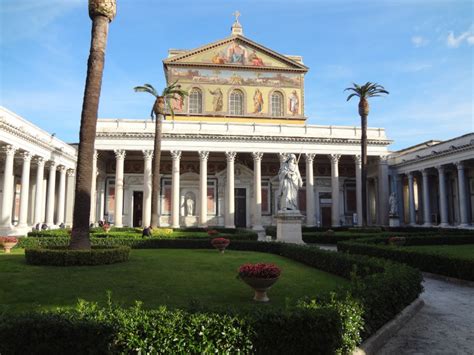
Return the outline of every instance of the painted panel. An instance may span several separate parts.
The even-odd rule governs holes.
[[[294,67],[285,62],[268,55],[262,51],[249,46],[238,41],[234,41],[190,56],[178,61],[181,63],[197,63],[220,64],[229,64],[246,66],[263,67],[294,68]]]
[[[300,88],[302,83],[302,75],[297,73],[284,73],[264,72],[245,70],[241,71],[202,69],[176,68],[170,68],[169,73],[169,81],[172,82],[179,80],[180,83],[209,84],[250,86],[269,87],[278,88],[285,87]]]

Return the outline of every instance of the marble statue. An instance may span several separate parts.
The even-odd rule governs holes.
[[[194,200],[192,194],[187,194],[186,197],[185,201],[186,215],[189,216],[193,216],[194,214]]]
[[[393,192],[390,194],[389,201],[389,215],[392,216],[397,216],[398,214],[398,204],[397,197],[395,192]]]
[[[293,210],[298,211],[298,190],[303,186],[303,182],[299,171],[296,156],[293,154],[289,154],[287,158],[283,163],[279,171],[279,188],[278,193],[280,204],[280,210],[284,211],[287,210]]]

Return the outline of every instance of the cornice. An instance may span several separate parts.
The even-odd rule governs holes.
[[[22,130],[17,127],[10,124],[4,120],[0,120],[0,129],[13,135],[14,136],[29,142],[40,147],[45,149],[51,152],[59,153],[63,156],[75,162],[77,161],[77,157],[66,152],[60,148],[53,148],[49,143],[39,139],[31,134],[25,130]]]
[[[223,142],[231,141],[240,142],[299,142],[303,143],[334,144],[347,144],[349,145],[360,144],[360,139],[344,138],[307,137],[273,136],[255,135],[257,136],[231,135],[201,134],[163,133],[163,138],[180,140],[185,141],[195,140],[200,141],[204,140],[208,141]],[[97,138],[106,138],[118,140],[141,139],[154,139],[154,134],[152,133],[124,132],[97,132]],[[387,146],[393,142],[389,140],[373,140],[369,139],[367,144],[382,146]]]
[[[473,150],[474,152],[474,145],[472,142],[467,144],[458,146],[452,146],[448,149],[442,151],[432,152],[431,154],[422,156],[418,155],[411,159],[404,159],[401,163],[391,164],[391,167],[401,167],[425,161],[433,160],[439,158],[444,157],[462,152]],[[404,158],[399,158],[402,159]]]

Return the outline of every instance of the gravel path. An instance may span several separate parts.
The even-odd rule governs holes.
[[[458,285],[458,284],[434,279],[425,275],[424,291],[421,297],[425,303],[424,307],[377,353],[381,355],[418,354],[457,354],[474,354],[474,287]]]

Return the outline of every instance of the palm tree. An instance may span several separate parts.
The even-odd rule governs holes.
[[[91,201],[92,169],[91,161],[93,160],[96,131],[96,127],[104,64],[106,46],[109,23],[113,20],[116,14],[116,0],[89,0],[89,15],[92,21],[91,45],[87,68],[87,73],[81,118],[80,135],[76,176],[75,196],[73,218],[73,224],[71,240],[69,247],[73,249],[90,249],[89,228],[90,207]]]
[[[180,85],[175,82],[165,88],[160,95],[152,85],[146,84],[134,88],[135,92],[148,92],[156,98],[151,111],[151,119],[156,119],[155,130],[154,150],[152,166],[152,203],[151,227],[158,227],[158,220],[159,216],[158,211],[158,201],[160,194],[160,170],[161,152],[162,130],[162,122],[166,115],[166,111],[165,106],[167,106],[173,118],[174,116],[174,111],[170,101],[177,99],[183,99],[188,93],[184,90],[182,90]]]
[[[359,97],[359,102],[358,109],[361,120],[362,135],[361,136],[361,154],[362,162],[361,166],[362,212],[362,225],[367,227],[367,202],[366,198],[367,192],[367,188],[366,184],[367,180],[367,119],[369,112],[369,107],[368,98],[382,96],[382,94],[389,94],[384,87],[376,83],[367,82],[367,83],[361,86],[353,83],[353,87],[346,88],[344,91],[354,91],[346,98],[348,102],[353,96]]]

